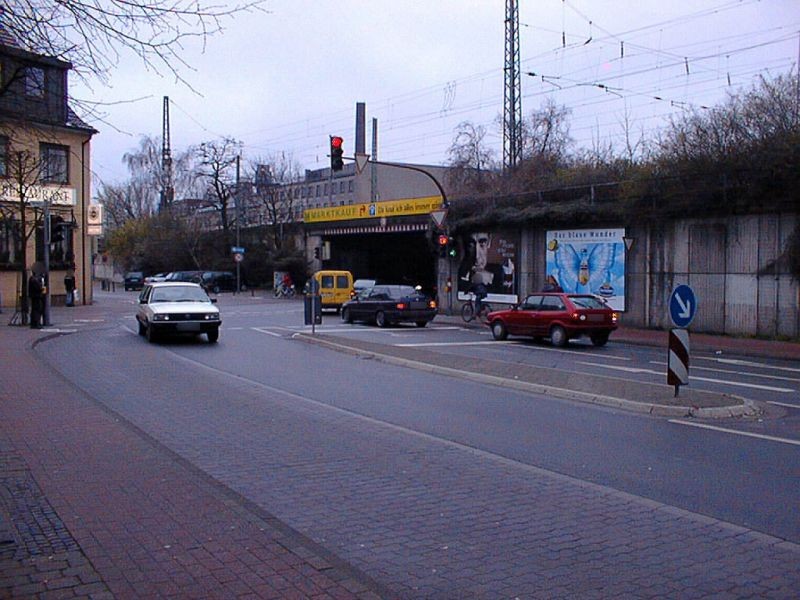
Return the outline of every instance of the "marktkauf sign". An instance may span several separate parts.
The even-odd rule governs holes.
[[[77,202],[77,190],[73,188],[63,187],[40,186],[30,186],[26,189],[25,198],[26,203],[33,205],[41,205],[46,201],[55,206],[76,206]],[[0,201],[9,202],[20,202],[20,196],[12,181],[0,182]]]
[[[442,203],[442,197],[437,195],[428,197],[397,200],[381,201],[370,203],[364,203],[342,206],[308,209],[304,210],[304,219],[305,223],[358,219],[364,219],[422,214],[428,214],[432,211],[440,208]]]

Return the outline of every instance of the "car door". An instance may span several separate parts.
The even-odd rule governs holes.
[[[535,330],[535,323],[538,317],[539,309],[542,297],[539,295],[530,295],[519,305],[516,310],[510,313],[507,324],[508,333],[519,335],[536,335]]]
[[[150,318],[148,302],[152,287],[151,285],[145,285],[138,296],[137,313],[137,318],[141,323],[146,324],[148,323]]]
[[[552,325],[556,323],[563,324],[568,323],[568,310],[561,296],[557,295],[547,295],[542,297],[542,301],[536,325],[536,335],[543,336],[548,336]]]

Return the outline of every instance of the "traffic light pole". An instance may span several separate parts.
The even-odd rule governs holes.
[[[42,317],[44,326],[51,325],[50,317],[51,297],[50,272],[50,245],[51,233],[50,229],[51,223],[50,205],[49,200],[45,199],[43,207],[43,218],[44,222],[43,233],[43,245],[44,281],[45,289],[44,308]]]

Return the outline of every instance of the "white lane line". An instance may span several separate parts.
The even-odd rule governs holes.
[[[796,404],[785,403],[774,401],[767,401],[767,403],[779,406],[791,408],[800,409],[800,405]]]
[[[784,388],[755,384],[710,378],[689,376],[690,380],[721,384],[784,393],[796,393],[796,390],[789,388]],[[595,363],[583,362],[579,362],[579,364],[634,373],[640,373],[666,376],[666,372],[637,368],[625,367]]]
[[[262,328],[257,327],[253,327],[252,330],[269,335],[271,336],[280,338],[282,335],[278,333]]]
[[[800,440],[795,440],[787,438],[783,438],[761,434],[730,429],[717,426],[680,420],[676,419],[670,419],[669,422],[671,423],[732,434],[737,435],[782,443],[787,444],[800,446]]]
[[[796,382],[800,383],[800,378],[771,375],[750,372],[748,371],[740,371],[707,367],[692,366],[691,370],[700,370],[721,373],[735,374],[737,375],[779,380],[785,381]],[[662,366],[666,366],[667,362],[650,361],[650,364],[654,364]]]
[[[392,344],[396,347],[434,347],[457,346],[493,345],[512,345],[517,344],[520,342],[510,341],[496,341],[483,341],[461,342],[428,342]]]
[[[759,362],[736,359],[727,359],[715,357],[707,357],[697,356],[696,360],[702,360],[718,362],[722,364],[755,367],[796,373],[800,373],[800,368],[784,367]]]

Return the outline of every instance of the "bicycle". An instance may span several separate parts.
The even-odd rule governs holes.
[[[475,314],[474,294],[470,294],[468,300],[462,307],[461,312],[461,316],[465,323],[469,323],[477,317],[485,324],[487,323],[486,317],[493,309],[487,302],[483,301],[481,303],[481,309],[480,314]]]
[[[282,284],[275,288],[274,293],[275,298],[280,298],[282,297],[286,298],[290,298],[294,297],[296,292],[294,285],[286,286]]]

